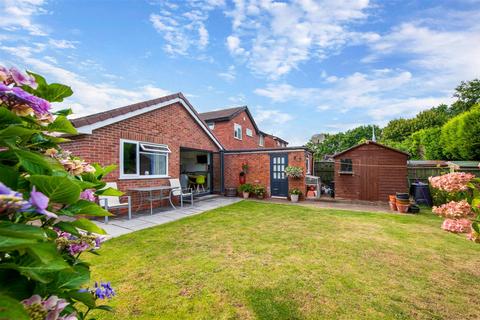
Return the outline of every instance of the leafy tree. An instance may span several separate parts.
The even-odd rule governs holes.
[[[397,119],[391,120],[383,130],[382,132],[381,139],[383,141],[392,141],[399,142],[403,141],[407,138],[413,133],[417,130],[416,123],[414,119],[407,119],[401,118]]]
[[[468,82],[462,81],[461,83],[455,90],[454,96],[458,100],[454,102],[451,107],[451,111],[453,115],[457,115],[463,112],[467,111],[476,104],[480,102],[480,79],[475,79]]]
[[[369,126],[360,126],[356,128],[343,132],[335,134],[325,134],[325,139],[322,143],[317,143],[311,140],[307,143],[307,147],[314,153],[316,159],[322,159],[326,155],[332,155],[336,153],[352,147],[365,140],[371,140],[372,138],[373,129],[375,126],[375,132],[377,136],[381,136],[382,130],[377,126],[367,125]]]
[[[420,130],[435,127],[439,127],[446,123],[452,116],[449,107],[445,103],[440,105],[423,111],[418,113],[414,119],[414,126],[416,130]]]

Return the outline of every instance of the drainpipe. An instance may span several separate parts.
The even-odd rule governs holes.
[[[220,190],[222,195],[223,195],[225,190],[224,183],[224,151],[222,150],[220,150],[220,178],[221,190]]]

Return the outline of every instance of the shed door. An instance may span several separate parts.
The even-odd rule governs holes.
[[[360,199],[368,201],[378,201],[379,199],[378,182],[379,176],[378,159],[376,159],[367,155],[362,155],[361,160],[362,165],[360,169],[360,182],[361,186]]]
[[[288,179],[286,175],[284,170],[288,165],[288,154],[272,154],[270,158],[270,168],[271,190],[271,195],[273,196],[288,197]]]

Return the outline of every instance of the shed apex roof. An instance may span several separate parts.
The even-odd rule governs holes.
[[[410,156],[411,155],[403,151],[384,145],[373,141],[367,140],[366,142],[362,143],[347,149],[332,156],[335,158],[348,152],[349,151],[356,149],[362,146],[373,144],[383,148],[388,149],[395,152],[406,155],[406,156]]]

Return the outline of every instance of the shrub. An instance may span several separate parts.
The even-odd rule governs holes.
[[[75,134],[76,130],[66,117],[72,112],[65,109],[54,113],[50,111],[50,102],[60,102],[73,93],[69,87],[59,84],[48,84],[44,78],[34,73],[23,74],[15,69],[7,69],[0,66],[0,259],[0,319],[85,319],[91,309],[109,310],[108,305],[97,305],[96,299],[110,298],[115,294],[109,283],[100,282],[89,288],[90,278],[90,265],[80,260],[84,252],[96,252],[103,239],[104,231],[91,221],[80,216],[104,216],[111,215],[93,201],[99,195],[122,195],[118,191],[111,189],[102,190],[106,185],[101,179],[115,167],[103,168],[95,164],[90,164],[60,149],[58,144],[67,140],[59,137],[58,133]],[[59,220],[60,215],[71,218]]]
[[[303,176],[303,170],[301,167],[293,166],[287,166],[285,169],[286,176],[291,178],[298,179],[302,178]]]
[[[241,193],[246,192],[250,193],[254,191],[252,184],[246,183],[245,184],[241,184],[238,188],[238,191]]]
[[[263,198],[265,196],[266,192],[266,188],[264,186],[260,185],[256,185],[254,186],[253,187],[253,191],[256,196],[260,198]]]
[[[302,191],[301,190],[297,188],[294,188],[290,190],[289,194],[292,195],[300,195],[298,196],[302,195]]]

